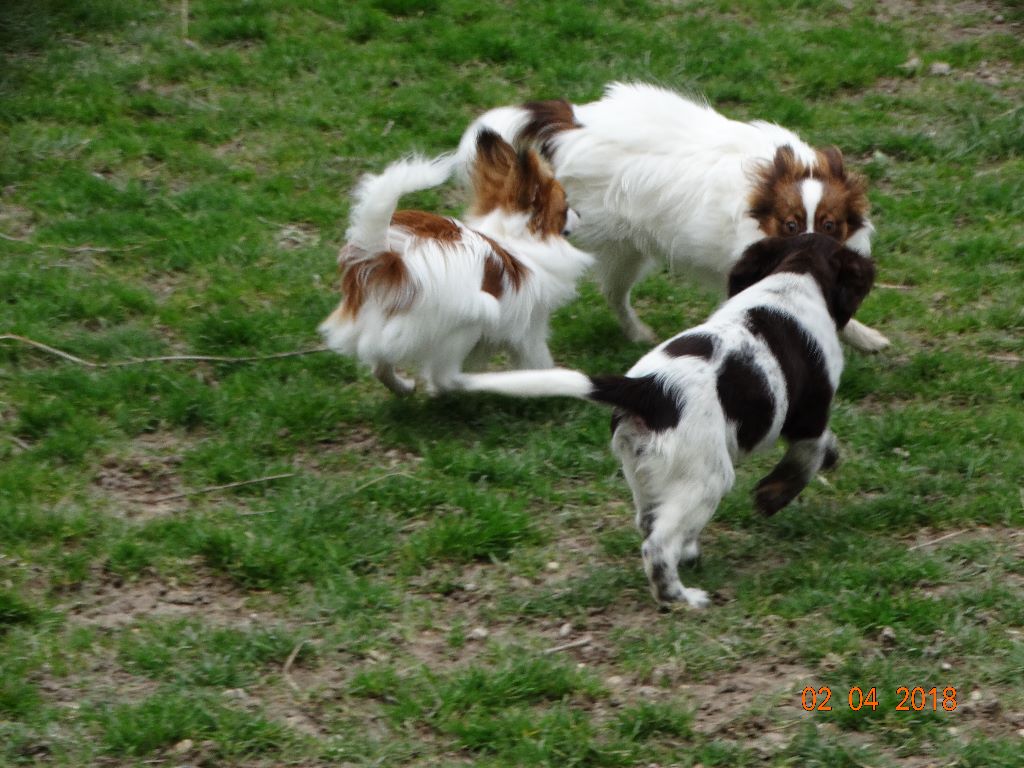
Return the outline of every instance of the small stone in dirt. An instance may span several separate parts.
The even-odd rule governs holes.
[[[609,687],[617,688],[622,686],[625,682],[623,677],[614,675],[606,678],[606,682]]]
[[[175,744],[172,749],[172,752],[176,754],[183,754],[192,750],[194,746],[194,742],[190,739],[184,739]]]
[[[929,69],[929,74],[936,76],[946,76],[951,74],[952,70],[951,65],[945,62],[933,62]]]
[[[559,629],[558,634],[560,638],[565,638],[569,636],[572,632],[573,627],[571,623],[565,622]]]
[[[468,639],[473,640],[481,640],[486,639],[489,635],[489,631],[484,627],[475,627],[470,631],[468,635]]]
[[[827,653],[822,659],[819,666],[825,671],[833,671],[841,667],[844,659],[839,655],[834,653]]]
[[[468,582],[463,585],[463,590],[467,592],[473,592],[478,590],[478,585],[473,582]]]
[[[898,67],[904,70],[910,71],[915,70],[921,65],[921,59],[915,56],[909,59],[905,62]]]
[[[884,626],[880,632],[879,639],[883,646],[890,647],[894,646],[896,643],[896,634],[893,628],[889,626]]]
[[[222,695],[226,698],[231,700],[242,701],[248,700],[250,698],[248,693],[244,689],[238,688],[231,689],[227,689],[222,692]]]
[[[943,671],[951,671],[953,668],[952,664],[948,662],[942,662],[940,665],[940,669]]]
[[[1001,14],[997,14],[993,19],[994,23],[999,24],[1001,24],[1005,22],[1005,17]]]
[[[549,561],[545,566],[546,570],[550,572],[557,572],[560,568],[560,563],[556,561]]]

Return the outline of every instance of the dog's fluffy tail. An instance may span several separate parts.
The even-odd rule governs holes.
[[[626,411],[642,419],[651,430],[665,429],[678,423],[680,412],[679,402],[657,376],[650,375],[637,378],[619,375],[590,376],[579,371],[561,368],[542,370],[528,370],[488,373],[463,374],[459,380],[459,387],[465,391],[484,392],[520,397],[563,396],[603,403]]]
[[[494,132],[516,149],[535,148],[550,161],[552,157],[552,141],[560,132],[582,127],[576,120],[573,107],[569,102],[563,100],[531,101],[522,105],[495,108],[478,117],[465,132],[456,153],[459,174],[465,182],[476,155],[479,134],[487,130]]]
[[[374,254],[388,249],[388,228],[400,198],[405,194],[441,185],[448,179],[454,169],[455,159],[450,153],[433,159],[415,156],[391,164],[379,175],[368,174],[361,179],[354,192],[355,200],[351,210],[346,239],[349,244],[368,254]]]

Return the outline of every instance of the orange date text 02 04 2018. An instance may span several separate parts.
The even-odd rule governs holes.
[[[950,686],[940,689],[936,687],[927,688],[920,686],[913,687],[901,686],[896,689],[896,700],[895,711],[942,711],[951,712],[957,709],[957,692],[955,687]],[[832,688],[825,686],[816,688],[809,686],[803,689],[800,700],[802,708],[806,711],[831,711],[834,705],[842,706],[841,701],[834,701]],[[846,702],[850,710],[857,711],[864,709],[875,711],[880,706],[876,687],[863,688],[855,686],[849,689]]]

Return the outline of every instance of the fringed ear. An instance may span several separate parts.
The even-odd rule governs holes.
[[[516,167],[517,210],[524,211],[533,211],[537,206],[537,199],[540,193],[541,172],[537,153],[531,149],[522,149],[517,152]]]
[[[842,248],[837,254],[839,261],[839,267],[830,296],[830,309],[838,329],[845,327],[870,291],[875,280],[875,268],[873,260],[863,256],[848,248]]]
[[[784,238],[770,237],[757,241],[748,247],[730,272],[728,280],[728,298],[734,296],[769,275],[776,269],[783,259],[793,249],[793,240]]]
[[[515,168],[517,157],[514,148],[495,132],[489,129],[484,129],[479,132],[477,139],[477,151],[473,166],[472,178],[475,194],[486,196],[495,189],[501,189]]]
[[[846,178],[846,173],[843,156],[841,150],[835,146],[831,146],[818,150],[819,164],[823,170],[827,170],[828,175],[838,180],[842,180]]]

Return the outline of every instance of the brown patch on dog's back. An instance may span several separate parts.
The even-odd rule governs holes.
[[[493,131],[483,130],[478,136],[476,157],[471,176],[474,198],[471,213],[476,216],[483,216],[495,210],[529,214],[528,228],[534,234],[543,237],[560,234],[565,226],[568,210],[564,190],[537,153],[531,149],[517,151]]]
[[[428,238],[441,242],[454,242],[461,239],[461,230],[458,224],[450,218],[417,210],[401,210],[395,212],[391,221],[392,225],[406,230],[416,237]]]
[[[342,273],[341,286],[344,300],[335,312],[343,318],[354,318],[360,311],[369,295],[374,294],[380,297],[388,297],[384,312],[389,317],[408,309],[415,297],[408,270],[400,254],[394,251],[383,251],[368,257],[365,251],[349,245],[342,252],[340,258]]]
[[[712,336],[702,333],[686,333],[671,340],[662,350],[666,354],[674,357],[691,356],[706,360],[710,360],[714,353],[715,342]]]
[[[524,103],[522,108],[529,113],[530,118],[518,134],[521,138],[538,145],[542,154],[547,158],[551,158],[550,141],[557,133],[582,127],[576,120],[572,106],[567,100],[557,100],[535,101]]]
[[[506,285],[506,280],[513,290],[519,291],[529,272],[526,266],[490,237],[479,234],[491,246],[491,252],[485,259],[481,290],[499,299],[504,293]]]

